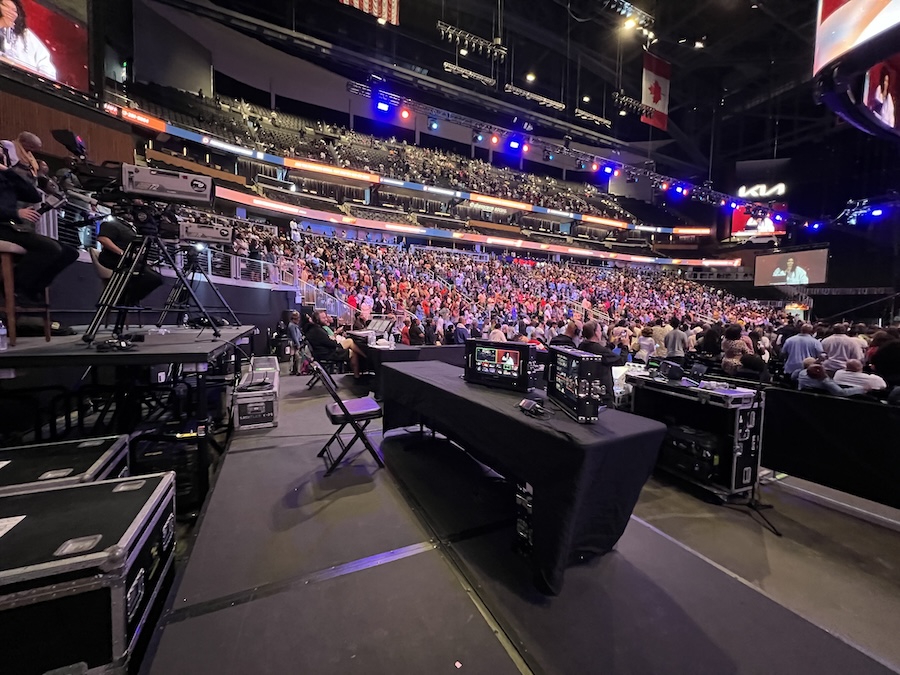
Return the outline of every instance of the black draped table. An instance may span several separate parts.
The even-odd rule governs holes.
[[[622,535],[641,491],[653,469],[666,428],[658,422],[610,409],[602,414],[599,421],[591,425],[579,425],[561,411],[546,419],[527,418],[516,406],[523,394],[466,383],[461,378],[463,369],[439,361],[383,364],[384,430],[421,423],[453,440],[477,459],[517,482],[530,484],[533,491],[532,534],[532,555],[538,587],[555,594],[561,590],[565,568],[578,560],[610,551]]]

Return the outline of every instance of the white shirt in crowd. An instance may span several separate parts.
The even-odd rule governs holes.
[[[841,386],[859,386],[864,387],[867,391],[874,390],[882,390],[888,388],[884,379],[877,375],[858,372],[852,372],[845,370],[836,371],[833,380]]]
[[[488,337],[489,340],[493,342],[506,342],[507,340],[502,330],[494,328],[496,329],[492,329]]]
[[[849,336],[845,334],[834,334],[822,340],[822,345],[828,358],[822,365],[828,371],[836,371],[845,369],[847,361],[853,359],[863,361],[864,357],[864,351],[860,342],[857,338]]]

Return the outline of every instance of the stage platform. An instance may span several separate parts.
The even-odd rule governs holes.
[[[166,334],[160,334],[156,328],[142,328],[129,331],[131,335],[144,335],[144,342],[136,342],[134,348],[127,351],[98,351],[95,346],[109,337],[108,333],[100,332],[94,345],[89,345],[83,342],[80,335],[53,338],[49,343],[41,337],[19,338],[16,346],[0,353],[0,369],[11,368],[72,366],[142,366],[171,363],[180,364],[205,362],[215,357],[238,340],[247,337],[256,330],[254,326],[229,327],[220,329],[220,337],[216,338],[211,329],[192,329],[166,326]]]
[[[393,431],[385,440],[374,424],[388,467],[380,471],[365,452],[327,478],[316,454],[329,433],[321,390],[305,391],[306,378],[283,378],[279,427],[236,434],[226,456],[140,672],[156,675],[211,673],[517,673],[763,673],[879,675],[894,672],[857,649],[793,613],[736,576],[681,545],[638,518],[632,518],[615,551],[591,563],[568,569],[562,594],[551,599],[534,591],[526,563],[511,551],[513,513],[508,484],[440,439]],[[365,393],[349,389],[349,376],[341,386],[344,397]]]

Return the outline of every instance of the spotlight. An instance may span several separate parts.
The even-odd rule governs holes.
[[[377,19],[377,23],[382,26],[386,25],[387,24],[387,20],[385,18],[381,17],[380,17],[378,18]]]
[[[400,115],[403,120],[407,120],[411,117],[411,113],[407,108],[406,110],[405,108],[401,110]]]
[[[879,217],[883,215],[883,210],[881,209],[876,209],[871,212],[872,217]]]
[[[591,99],[590,100],[590,96],[586,95],[582,97],[582,102],[585,103],[590,103]]]
[[[535,73],[528,72],[530,73],[527,73],[525,78],[528,83],[532,83],[535,82],[536,78],[537,77],[533,74]]]
[[[667,191],[669,187],[668,183],[664,182],[660,185],[660,189],[663,191]]]
[[[613,172],[613,176],[615,177],[619,177],[621,174],[620,170],[619,169],[615,169]]]
[[[434,131],[436,131],[439,127],[439,125],[437,119],[433,118],[429,118],[428,121],[428,126],[429,130]]]
[[[699,50],[700,49],[704,49],[705,47],[705,43],[700,40],[696,40],[694,44],[694,48]]]
[[[591,169],[593,172],[597,172],[599,169],[599,165],[595,162],[591,164]]]
[[[520,145],[519,141],[515,140],[511,140],[509,143],[509,147],[514,150],[520,149]]]
[[[738,204],[736,202],[732,202],[731,201],[730,206],[732,209],[736,209],[738,208]]]
[[[473,142],[478,143],[480,143],[484,141],[484,135],[480,132],[475,132],[473,135]]]
[[[683,189],[681,186],[677,186],[675,189],[678,194],[682,194],[683,193]]]
[[[494,145],[496,145],[498,144],[500,139],[499,138],[497,135],[492,135],[491,139],[491,143]]]
[[[468,55],[469,51],[465,48],[461,48],[459,51],[459,54],[464,57]]]
[[[683,195],[686,196],[690,193],[690,189],[686,187],[683,190]]]
[[[543,157],[544,161],[553,161],[555,157],[553,156],[555,155],[548,150],[544,150]]]
[[[526,143],[527,144],[523,144],[522,149],[523,153],[525,153],[529,152],[530,148],[530,146]]]
[[[627,115],[627,111],[625,109],[621,109],[619,112],[619,115],[623,117]]]
[[[612,174],[613,172],[613,168],[609,166],[605,166],[607,167],[604,167],[604,172],[607,174]]]
[[[818,230],[820,227],[820,223],[814,223],[812,227],[814,230]]]
[[[783,216],[779,215],[781,214],[776,214],[774,218],[775,220],[775,221],[779,222],[783,221]]]
[[[582,160],[578,160],[576,163],[576,169],[580,171],[581,171],[585,170],[587,166],[585,162]]]
[[[637,22],[633,19],[629,18],[624,22],[623,26],[625,29],[629,29],[629,30],[634,28],[637,26]]]
[[[194,248],[198,251],[202,251],[205,249],[205,245],[202,243],[200,243],[199,242],[194,244]]]
[[[378,111],[385,112],[389,111],[390,107],[388,103],[382,101],[378,101],[380,102],[377,102],[376,107]]]

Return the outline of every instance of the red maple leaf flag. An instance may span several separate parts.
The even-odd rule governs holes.
[[[642,91],[642,104],[650,107],[653,111],[652,117],[642,116],[641,121],[665,131],[668,123],[669,96],[671,73],[671,64],[645,52]]]
[[[350,6],[384,20],[394,25],[399,25],[399,4],[400,0],[340,0],[342,4]]]

